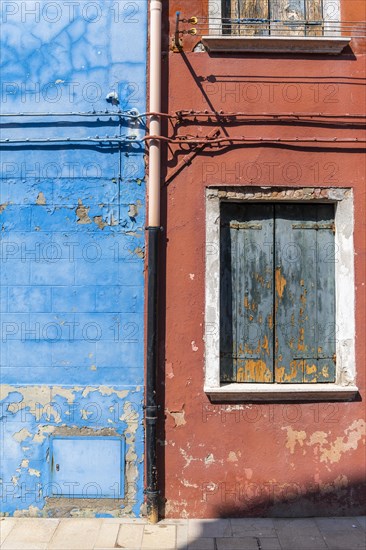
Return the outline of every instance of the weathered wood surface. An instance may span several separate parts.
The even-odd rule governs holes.
[[[222,381],[277,383],[300,383],[333,382],[335,378],[335,290],[334,267],[335,258],[333,205],[319,204],[227,204],[222,204],[221,229],[221,258],[220,315],[221,319],[220,342]]]
[[[315,36],[322,35],[323,31],[322,18],[322,0],[229,0],[224,6],[224,16],[234,19],[247,19],[270,20],[270,22],[249,22],[240,24],[232,23],[231,28],[231,34],[240,35],[267,35],[269,34],[281,36]]]

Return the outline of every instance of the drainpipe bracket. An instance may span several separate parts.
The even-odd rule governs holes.
[[[162,232],[164,231],[164,227],[162,226],[145,226],[145,230],[147,231],[152,230],[160,230]]]
[[[154,490],[144,489],[144,491],[143,491],[145,495],[149,495],[156,496],[161,494],[161,491],[159,490]]]

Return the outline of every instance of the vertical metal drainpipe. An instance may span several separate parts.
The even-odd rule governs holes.
[[[148,283],[147,314],[147,345],[145,419],[146,453],[146,490],[147,518],[150,523],[158,523],[158,496],[156,438],[157,428],[157,411],[156,392],[158,360],[158,252],[160,228],[160,188],[161,168],[160,139],[150,141],[149,152],[148,217]],[[150,0],[150,72],[149,81],[150,113],[161,113],[161,46],[162,0]],[[152,115],[150,119],[150,135],[161,136],[161,122],[159,116]]]

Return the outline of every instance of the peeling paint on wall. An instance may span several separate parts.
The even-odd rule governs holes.
[[[174,424],[176,428],[177,427],[182,426],[186,424],[185,416],[185,412],[184,410],[178,411],[171,411],[167,410],[167,414],[171,416],[174,420]]]
[[[94,216],[93,220],[96,225],[101,229],[103,230],[108,224],[103,220],[102,216]]]
[[[2,461],[2,498],[6,505],[6,514],[12,513],[28,516],[68,515],[72,508],[74,516],[93,515],[97,512],[109,513],[114,516],[127,515],[139,515],[143,488],[142,475],[143,449],[141,391],[112,388],[74,388],[52,387],[52,401],[48,402],[44,397],[46,388],[33,386],[13,387],[8,386],[2,402],[5,447],[13,452]],[[121,499],[99,499],[93,502],[91,499],[55,498],[48,494],[51,484],[50,443],[49,434],[66,436],[111,435],[120,435],[125,438],[126,446],[125,496]],[[26,417],[27,427],[17,430]],[[10,439],[17,443],[16,447],[10,443]],[[41,396],[42,402],[37,402],[37,396]],[[58,414],[50,412],[57,410]]]
[[[81,199],[78,199],[78,206],[76,209],[76,214],[78,218],[76,223],[83,224],[87,224],[92,223],[92,222],[88,214],[90,209],[89,207],[85,207],[83,204]]]
[[[343,454],[357,450],[360,445],[365,445],[366,431],[366,423],[362,418],[354,421],[344,431],[344,435],[335,437],[330,432],[316,431],[309,435],[303,430],[298,431],[288,426],[281,429],[286,431],[287,440],[286,445],[292,455],[298,452],[304,455],[308,453],[310,448],[319,461],[325,463],[326,467],[331,471],[330,465],[340,461]]]
[[[166,369],[164,392],[165,408],[179,412],[181,401],[185,402],[187,424],[177,429],[169,415],[166,423],[164,452],[166,512],[167,517],[241,517],[339,515],[360,513],[365,503],[365,490],[361,473],[364,456],[358,425],[352,423],[364,417],[364,368],[363,333],[365,310],[364,292],[360,291],[363,279],[365,250],[362,230],[365,204],[364,165],[361,151],[318,147],[290,147],[259,143],[255,146],[213,147],[198,155],[166,187],[164,195],[168,212],[162,221],[167,235],[165,343],[160,355]],[[292,402],[258,402],[246,409],[234,392],[230,396],[234,403],[230,406],[224,393],[211,400],[205,389],[219,386],[221,370],[215,360],[223,351],[218,335],[220,306],[219,273],[220,200],[224,203],[253,202],[259,203],[311,201],[336,201],[336,245],[343,236],[334,259],[340,291],[336,297],[339,307],[342,292],[350,301],[337,312],[339,385],[358,384],[361,396],[355,401],[330,404],[325,398],[307,404],[298,393]],[[258,113],[323,113],[322,100],[315,101],[307,83],[321,87],[324,81],[338,88],[337,103],[327,105],[326,112],[341,124],[340,113],[359,112],[359,106],[365,103],[365,86],[354,84],[363,63],[362,46],[358,47],[358,60],[301,59],[294,55],[261,57],[261,63],[255,56],[195,54],[192,50],[195,45],[184,38],[184,57],[171,52],[168,57],[169,77],[168,112],[193,109],[201,111],[197,122],[192,119],[178,130],[193,136],[201,126],[205,136],[216,122],[203,116],[204,110],[226,113],[244,112],[254,119]],[[247,133],[260,139],[265,135],[286,139],[289,135],[313,137],[320,129],[316,122],[305,127],[293,122],[287,125],[271,121],[239,125],[238,120],[233,124],[222,123],[223,135],[239,136]],[[353,314],[353,282],[345,282],[354,264],[356,268],[356,307]],[[257,268],[261,250],[271,250],[267,244],[250,249],[251,260]],[[238,307],[254,320],[252,300],[243,300]],[[183,156],[173,148],[168,155],[168,165],[175,167]],[[353,5],[354,21],[361,17],[355,1],[344,0],[341,13]],[[281,91],[297,88],[301,98],[293,104]],[[277,295],[289,293],[290,279],[286,284],[277,276]],[[345,132],[340,127],[321,130],[331,140]],[[198,2],[183,1],[179,7],[182,12],[198,7]],[[175,6],[170,6],[170,34],[174,33]],[[292,341],[294,350],[307,344],[302,337]],[[216,462],[206,466],[203,461],[212,454]],[[337,171],[335,178],[325,175],[328,167]],[[352,354],[352,339],[357,334],[356,354]],[[190,344],[193,340],[200,351],[194,354]],[[334,71],[335,66],[342,70],[343,80]],[[261,320],[272,327],[275,318]],[[291,323],[291,317],[284,320],[284,327]],[[177,469],[183,472],[179,480],[176,476]],[[265,351],[261,337],[259,350]],[[237,338],[250,337],[239,332]],[[285,257],[287,250],[281,249],[280,254]],[[259,273],[258,285],[263,288]]]
[[[40,191],[37,197],[36,202],[37,205],[45,205],[46,203],[46,199],[42,191]]]
[[[70,12],[61,0],[56,0],[55,7],[60,17],[52,21],[36,16],[23,18],[20,8],[3,20],[1,72],[4,82],[12,82],[12,89],[1,89],[4,112],[13,113],[5,138],[24,138],[24,144],[3,150],[0,179],[1,277],[0,293],[1,315],[1,448],[6,450],[0,457],[1,509],[5,515],[83,517],[104,513],[114,516],[139,516],[143,508],[143,443],[142,406],[144,397],[143,358],[144,324],[143,318],[144,286],[145,164],[143,147],[111,144],[102,137],[128,133],[131,123],[136,136],[145,132],[140,126],[112,113],[110,117],[92,116],[93,112],[106,112],[105,96],[114,88],[118,93],[121,111],[146,111],[146,71],[147,1],[138,2],[135,24],[130,24],[121,3],[112,8],[103,0],[92,4],[100,16],[94,21],[79,4]],[[51,490],[51,438],[56,435],[84,437],[89,436],[121,436],[126,442],[124,497],[105,499],[56,497]],[[58,144],[33,144],[32,139],[60,139]],[[26,119],[17,115],[20,110],[24,113],[40,113]],[[100,136],[102,143],[81,141],[96,136]],[[134,205],[133,217],[128,216],[129,205]],[[74,113],[89,113],[88,118]],[[34,9],[43,9],[40,1]]]

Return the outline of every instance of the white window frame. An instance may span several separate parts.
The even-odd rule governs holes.
[[[354,220],[353,191],[349,188],[321,188],[321,200],[319,200],[319,188],[296,188],[262,187],[258,189],[243,187],[208,187],[206,191],[206,235],[205,298],[205,377],[204,390],[210,397],[212,401],[236,401],[293,400],[352,400],[358,392],[356,383],[355,334],[355,292],[354,269],[354,246],[353,242]],[[263,383],[229,383],[221,384],[220,379],[220,205],[221,201],[242,202],[260,202],[331,203],[335,205],[335,247],[336,253],[335,272],[337,337],[336,344],[336,383],[295,384]]]
[[[251,51],[249,52],[296,53],[326,54],[339,55],[350,42],[351,38],[342,36],[340,30],[332,25],[327,25],[327,22],[340,21],[341,13],[341,0],[323,0],[324,28],[324,34],[320,36],[277,36],[273,35],[263,36],[258,35],[250,36],[246,36],[226,35],[222,34],[222,28],[220,22],[222,19],[222,9],[221,0],[208,0],[209,28],[209,34],[202,37],[202,43],[209,51],[216,52]]]

